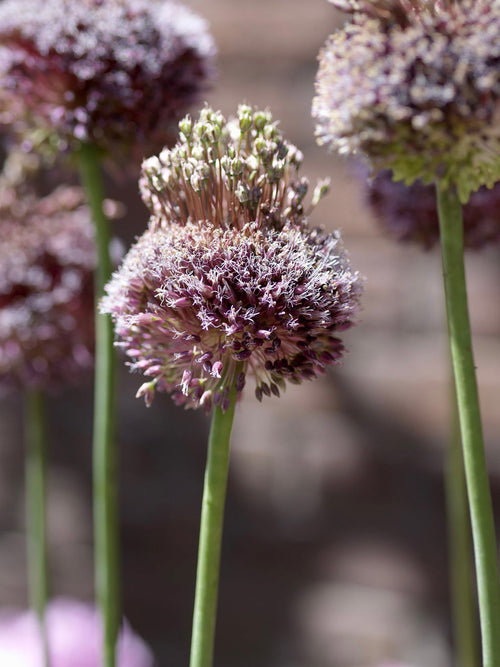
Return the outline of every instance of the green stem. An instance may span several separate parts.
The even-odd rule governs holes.
[[[27,537],[27,560],[28,566],[30,606],[38,617],[41,634],[45,667],[49,666],[47,638],[45,622],[45,612],[48,599],[48,566],[46,524],[46,443],[45,398],[41,390],[29,389],[25,395],[26,465],[25,473]]]
[[[450,579],[453,631],[456,659],[456,667],[478,667],[480,660],[477,609],[477,599],[474,589],[474,565],[470,517],[468,505],[461,439],[457,408],[456,393],[452,390],[452,429],[447,458],[445,476],[447,503],[447,519],[449,539]]]
[[[104,292],[104,287],[113,272],[109,252],[110,236],[109,223],[103,211],[104,195],[98,153],[93,145],[83,145],[78,153],[81,181],[86,190],[88,201],[94,220],[98,259],[95,281],[96,315],[95,328],[96,344],[93,449],[94,519],[95,562],[95,577],[96,593],[104,624],[104,667],[115,667],[116,643],[120,620],[118,503],[117,472],[117,454],[114,439],[114,359],[112,322],[109,317],[98,313],[98,303]]]
[[[225,414],[220,407],[214,407],[208,445],[207,462],[205,472],[201,519],[194,609],[191,646],[190,667],[211,667],[213,658],[222,535],[230,449],[230,439],[236,402],[236,390],[234,384],[229,394],[230,404]]]
[[[477,580],[478,600],[479,604],[483,663],[484,667],[498,667],[500,663],[500,592],[494,520],[484,448],[467,301],[463,245],[463,226],[461,205],[455,193],[450,191],[441,191],[438,187],[437,195],[440,225],[444,281],[448,326],[463,450],[464,464],[471,520]]]

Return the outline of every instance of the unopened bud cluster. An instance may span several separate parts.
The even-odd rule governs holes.
[[[133,247],[107,287],[102,309],[114,318],[119,344],[130,358],[130,367],[150,377],[137,392],[150,404],[156,391],[168,391],[178,404],[209,409],[216,404],[227,410],[230,389],[234,384],[239,395],[250,376],[256,383],[256,396],[279,395],[287,380],[296,383],[315,377],[330,365],[339,362],[344,349],[338,333],[351,326],[359,307],[361,280],[349,265],[339,235],[308,228],[304,203],[309,184],[297,174],[302,158],[297,148],[284,140],[269,112],[241,106],[235,119],[227,120],[218,112],[205,108],[196,122],[186,117],[180,124],[180,139],[175,147],[145,161],[141,183],[142,195],[153,211],[149,228]],[[313,198],[317,202],[327,186],[321,182]]]
[[[253,111],[251,107],[240,105],[237,118],[226,121],[222,114],[205,107],[195,123],[188,116],[179,123],[180,139],[174,148],[163,150],[158,157],[151,157],[143,163],[140,185],[143,198],[152,211],[154,224],[177,222],[185,223],[189,220],[205,220],[222,227],[232,226],[241,229],[250,221],[262,226],[282,227],[287,222],[301,223],[305,216],[304,201],[310,185],[306,178],[299,178],[298,172],[303,160],[302,152],[284,139],[269,111]],[[313,195],[309,212],[328,191],[329,181],[320,182]]]

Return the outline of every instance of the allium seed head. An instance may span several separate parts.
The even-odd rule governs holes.
[[[77,380],[82,372],[93,365],[93,300],[92,275],[96,260],[91,219],[80,189],[62,187],[40,200],[33,196],[19,199],[15,190],[3,190],[0,196],[0,388],[7,389],[29,386],[46,387]]]
[[[131,360],[130,367],[151,378],[138,390],[149,405],[157,390],[170,392],[177,404],[208,409],[214,404],[227,408],[230,387],[234,382],[239,395],[249,375],[256,383],[256,397],[280,393],[287,380],[296,383],[313,378],[331,364],[338,363],[344,351],[339,332],[351,326],[358,310],[361,281],[348,262],[339,235],[308,228],[304,204],[309,182],[296,174],[302,158],[297,148],[284,140],[270,114],[241,105],[237,118],[228,121],[219,113],[205,108],[196,123],[187,118],[180,122],[180,140],[174,148],[144,162],[141,183],[142,194],[152,211],[151,223],[109,283],[101,310],[112,315],[120,343]],[[318,200],[327,188],[323,181],[312,198]]]
[[[5,0],[0,5],[0,71],[2,119],[37,141],[45,135],[53,142],[57,140],[59,149],[78,147],[80,142],[93,142],[107,152],[131,152],[143,157],[145,151],[165,144],[171,136],[176,123],[191,104],[199,99],[213,73],[214,44],[203,19],[181,5],[163,0],[45,0],[41,4],[30,0]]]
[[[419,178],[425,183],[436,182],[444,190],[455,186],[463,202],[483,184],[491,188],[500,177],[500,9],[500,0],[332,0],[337,7],[350,10],[352,14],[347,26],[330,37],[320,55],[320,63],[313,106],[318,142],[344,154],[363,154],[376,170],[391,169],[397,180],[403,180],[408,184]]]
[[[439,242],[439,222],[434,187],[417,181],[408,186],[392,180],[391,172],[385,170],[366,182],[366,200],[383,230],[396,241],[405,242],[414,242],[428,249]],[[479,248],[489,243],[498,243],[500,239],[500,182],[490,190],[483,186],[472,194],[467,204],[463,207],[464,243],[467,248]]]

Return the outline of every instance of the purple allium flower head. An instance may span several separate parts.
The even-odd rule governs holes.
[[[226,121],[222,115],[206,107],[195,124],[188,116],[180,124],[180,139],[175,147],[143,162],[141,194],[153,213],[148,231],[136,243],[108,285],[101,309],[113,316],[120,344],[132,360],[130,366],[151,378],[138,390],[149,405],[157,389],[170,392],[177,403],[192,407],[204,406],[207,412],[213,403],[227,409],[229,388],[234,381],[239,395],[249,375],[256,381],[256,396],[278,395],[286,380],[296,383],[313,378],[331,364],[340,362],[344,347],[337,333],[351,326],[358,307],[361,286],[359,277],[351,268],[338,235],[308,228],[304,203],[309,183],[297,173],[302,157],[297,148],[284,140],[269,112],[255,111],[240,105],[237,118]],[[312,198],[313,207],[328,187],[321,181]]]
[[[351,10],[350,19],[344,28],[330,37],[321,53],[313,106],[318,142],[345,154],[363,154],[376,170],[392,169],[397,180],[403,180],[408,184],[419,178],[425,183],[436,182],[443,190],[455,186],[463,203],[483,184],[491,188],[500,176],[500,0],[331,0],[337,7]]]
[[[172,135],[175,125],[191,104],[199,99],[213,73],[214,44],[203,19],[180,4],[163,0],[45,0],[41,3],[30,0],[5,0],[0,5],[0,79],[3,122],[13,125],[37,142],[45,135],[61,149],[78,147],[79,142],[93,142],[107,152],[132,152],[141,158],[146,150],[164,145]]]
[[[0,388],[5,389],[27,386],[50,386],[77,380],[83,371],[92,367],[93,333],[93,271],[96,261],[91,215],[83,201],[83,193],[77,188],[61,187],[42,199],[33,195],[20,197],[15,189],[3,189],[0,195]]]
[[[373,178],[366,181],[365,194],[366,200],[383,230],[396,241],[407,242],[415,242],[427,249],[439,242],[439,222],[434,187],[417,181],[407,187],[402,183],[393,181],[391,171],[382,171]],[[490,190],[483,186],[472,194],[467,204],[463,207],[464,239],[465,246],[469,248],[479,248],[488,243],[500,241],[500,182]]]
[[[98,612],[95,608],[84,603],[69,599],[59,598],[50,602],[47,608],[46,619],[50,663],[51,667],[101,667],[101,640],[102,630]],[[44,663],[42,646],[37,619],[30,610],[19,614],[5,613],[0,615],[0,664],[4,667],[43,667]],[[153,657],[148,646],[124,623],[117,645],[117,667],[153,667],[154,663]]]

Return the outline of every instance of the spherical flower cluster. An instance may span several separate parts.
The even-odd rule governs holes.
[[[240,395],[248,375],[256,380],[256,396],[279,395],[287,380],[296,383],[313,378],[331,364],[339,362],[344,349],[337,333],[351,326],[358,309],[361,281],[348,262],[339,235],[308,228],[304,203],[309,183],[297,174],[302,157],[297,148],[284,140],[268,112],[256,111],[241,105],[236,118],[227,122],[220,113],[205,108],[195,124],[188,117],[180,122],[180,140],[174,148],[144,162],[141,183],[143,197],[153,212],[149,228],[132,249],[108,286],[102,309],[113,316],[120,344],[131,359],[131,367],[152,378],[138,390],[149,405],[156,390],[169,391],[177,403],[191,407],[219,405],[226,410],[232,384]],[[311,205],[315,205],[327,188],[323,181],[315,191]]]
[[[162,0],[44,0],[43,4],[28,0],[5,0],[0,5],[0,70],[2,121],[33,137],[46,136],[60,148],[77,147],[80,142],[92,142],[108,152],[132,150],[141,157],[147,148],[163,146],[171,135],[176,123],[206,87],[213,73],[214,44],[203,19],[179,4]]]
[[[392,169],[397,180],[403,180],[408,184],[419,178],[425,183],[437,182],[442,189],[456,187],[462,203],[483,184],[491,188],[500,176],[500,0],[332,0],[340,8],[351,8],[352,15],[344,28],[330,37],[321,53],[313,110],[316,121],[318,142],[345,154],[362,153],[376,170]]]
[[[102,631],[98,613],[94,607],[70,599],[60,598],[49,602],[46,613],[46,622],[50,663],[51,667],[101,667],[101,639]],[[31,611],[16,614],[4,612],[0,619],[0,664],[4,667],[43,667],[44,663],[42,644],[37,619]],[[154,660],[148,646],[124,623],[117,645],[117,667],[153,667]]]
[[[439,242],[439,221],[434,187],[417,181],[408,186],[393,180],[391,172],[383,170],[373,178],[366,181],[365,194],[366,200],[382,229],[396,241],[417,243],[427,249]],[[498,243],[500,239],[500,182],[490,190],[484,187],[473,193],[463,210],[464,245],[469,248],[480,248],[489,243]]]
[[[96,261],[91,218],[79,189],[62,187],[40,200],[34,196],[19,198],[15,190],[4,190],[0,197],[0,386],[4,389],[32,386],[50,386],[79,379],[81,372],[92,367],[93,337],[93,281],[92,274]]]

